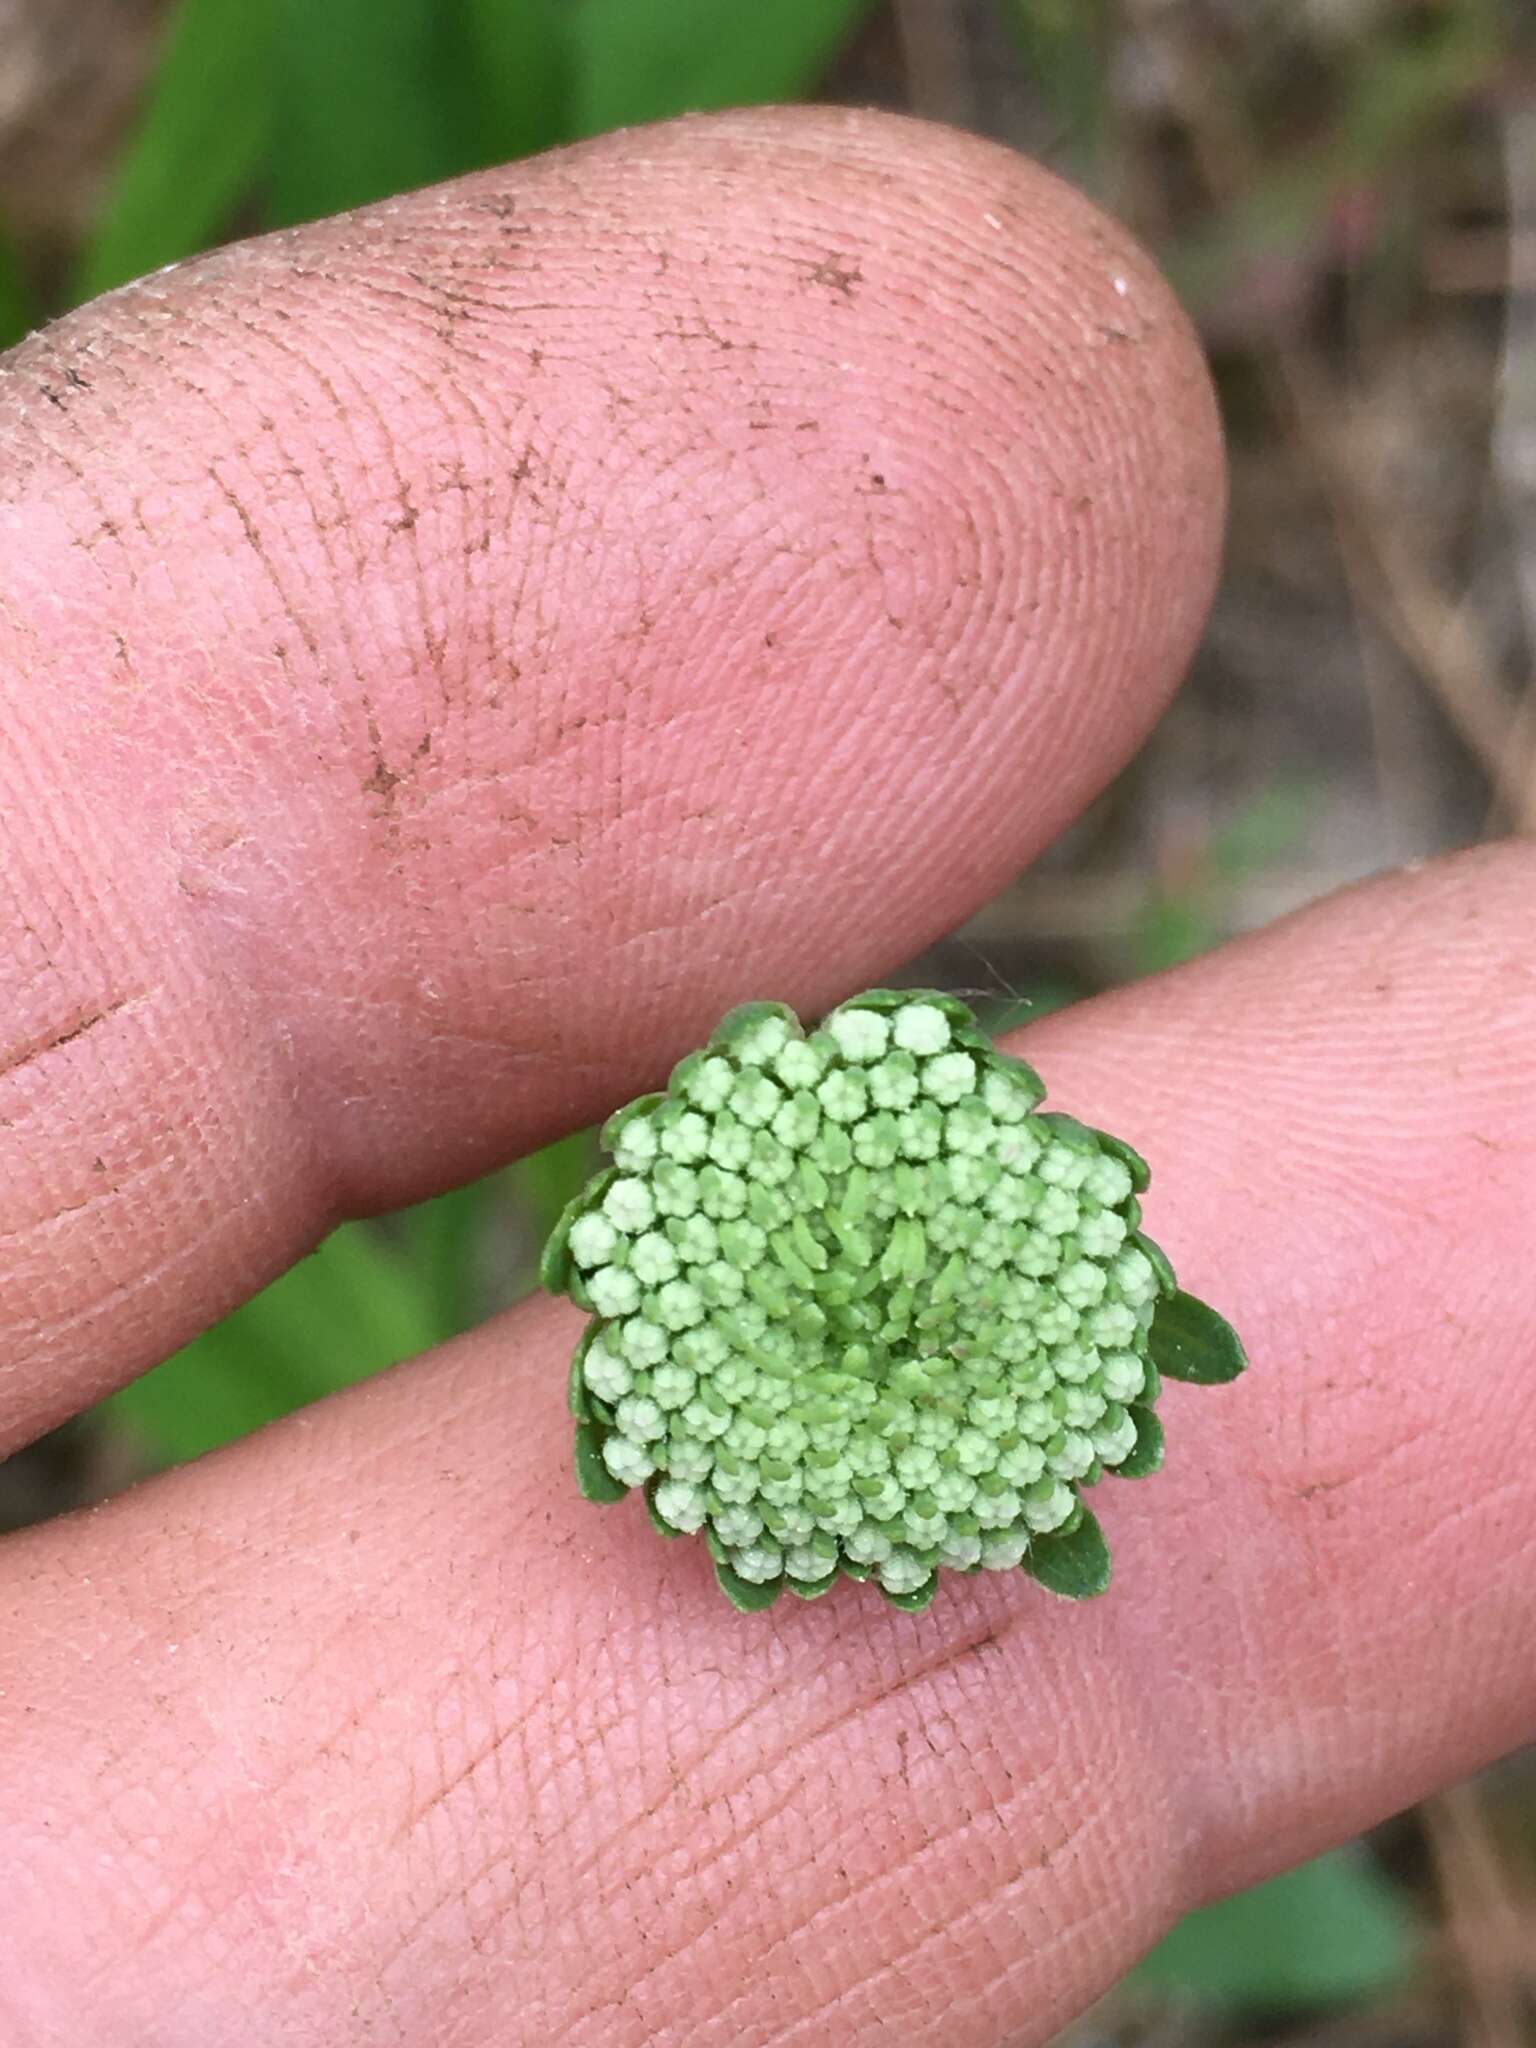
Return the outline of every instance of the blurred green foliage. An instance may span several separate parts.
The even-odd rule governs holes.
[[[461,1332],[481,1318],[492,1303],[531,1285],[539,1247],[564,1206],[595,1166],[595,1135],[580,1132],[501,1172],[406,1211],[383,1225],[360,1221],[338,1228],[314,1253],[170,1359],[111,1397],[102,1412],[132,1431],[150,1458],[161,1466],[191,1459]]]
[[[85,298],[247,229],[292,223],[611,128],[696,109],[804,96],[872,8],[870,0],[289,0],[182,0],[96,227],[77,257],[71,296]],[[344,1226],[293,1271],[107,1406],[161,1464],[187,1459],[454,1334],[530,1276],[535,1247],[593,1161],[586,1135],[392,1220]],[[1190,1917],[1142,1968],[1141,1983],[1236,2014],[1339,2003],[1399,1982],[1413,1952],[1413,1929],[1399,1898],[1361,1855],[1330,1856],[1248,1894]],[[1201,296],[1257,252],[1301,240],[1342,188],[1367,176],[1489,72],[1493,0],[1467,0],[1430,36],[1368,43],[1344,84],[1330,148],[1276,166],[1232,202],[1175,266]],[[1023,69],[1057,118],[1066,166],[1091,176],[1109,121],[1110,0],[997,0],[1017,37]],[[1217,942],[1227,890],[1305,830],[1306,792],[1277,790],[1208,844],[1186,878],[1150,891],[1130,939],[1141,970],[1163,967]],[[37,315],[22,265],[0,239],[0,344],[18,337]],[[1000,1030],[1063,999],[1055,988],[988,1018]]]
[[[1112,0],[1003,0],[1004,17],[1018,44],[1024,69],[1059,127],[1057,142],[1063,169],[1091,176],[1103,150],[1110,116],[1110,60],[1112,45]]]
[[[0,348],[8,347],[25,335],[35,322],[30,293],[19,257],[7,238],[0,234]]]
[[[171,19],[157,72],[140,123],[117,168],[97,228],[81,252],[72,295],[81,300],[216,243],[241,204],[263,160],[270,127],[272,77],[270,12],[245,0],[186,0]]]
[[[751,6],[722,5],[720,0],[325,0],[268,0],[182,0],[171,21],[147,103],[122,157],[102,219],[79,257],[74,296],[81,299],[205,248],[239,223],[270,227],[310,219],[601,131],[690,111],[804,96],[868,11],[872,0],[754,0]]]
[[[1300,847],[1317,809],[1318,792],[1302,781],[1278,777],[1192,850],[1177,881],[1160,881],[1148,891],[1129,927],[1130,967],[1136,976],[1164,971],[1215,947],[1232,927],[1231,900],[1237,885],[1275,865]]]
[[[1413,1960],[1419,1928],[1404,1898],[1358,1846],[1321,1857],[1262,1885],[1189,1915],[1139,1967],[1136,1981],[1144,1988],[1239,2017],[1261,2013],[1281,2017],[1359,2001],[1402,1985]]]

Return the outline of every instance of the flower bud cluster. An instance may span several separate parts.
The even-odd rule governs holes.
[[[1028,1563],[1032,1546],[1083,1519],[1078,1491],[1108,1472],[1152,1470],[1160,1444],[1148,1335],[1157,1301],[1174,1285],[1166,1259],[1138,1230],[1145,1168],[1127,1146],[1038,1108],[1044,1090],[1030,1067],[997,1051],[962,1003],[946,995],[876,991],[842,1006],[807,1036],[790,1010],[762,1003],[731,1014],[705,1049],[680,1063],[664,1092],[617,1113],[603,1133],[614,1162],[568,1209],[546,1258],[546,1280],[594,1313],[572,1371],[579,1459],[598,1460],[612,1491],[644,1486],[657,1525],[707,1540],[727,1589],[826,1590],[838,1573],[873,1578],[901,1605],[924,1605],[938,1570],[1011,1569]]]

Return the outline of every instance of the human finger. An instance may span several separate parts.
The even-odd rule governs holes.
[[[1002,1573],[948,1582],[925,1616],[896,1613],[869,1587],[747,1618],[724,1605],[698,1546],[658,1542],[635,1503],[600,1513],[575,1497],[563,1389],[574,1316],[543,1302],[92,1514],[18,1540],[4,1559],[10,1776],[0,1821],[14,1885],[0,2000],[21,2039],[113,2038],[208,2048],[260,2038],[582,2044],[993,2043],[1043,2040],[1194,1902],[1319,1849],[1536,1732],[1536,1396],[1536,1119],[1531,848],[1509,846],[1351,892],[1170,976],[1045,1021],[1022,1038],[1061,1104],[1143,1145],[1155,1167],[1147,1217],[1188,1281],[1238,1321],[1253,1369],[1221,1393],[1168,1390],[1169,1467],[1151,1486],[1102,1489],[1118,1574],[1106,1599],[1073,1609]]]
[[[1045,842],[1133,748],[1175,683],[1208,598],[1221,518],[1220,455],[1210,395],[1190,332],[1146,259],[1084,200],[1017,157],[975,139],[881,116],[778,110],[638,131],[226,251],[113,295],[28,342],[0,370],[0,1226],[0,1447],[17,1442],[163,1356],[311,1246],[339,1216],[398,1205],[464,1179],[635,1092],[749,985],[819,1007],[952,925]]]

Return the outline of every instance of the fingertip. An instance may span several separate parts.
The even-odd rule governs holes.
[[[26,927],[54,933],[41,1042],[124,989],[164,988],[154,1042],[176,1054],[131,1117],[105,1071],[82,1093],[63,1054],[33,1075],[40,1150],[8,1192],[30,1228],[40,1176],[70,1191],[36,1239],[27,1339],[60,1401],[179,1341],[346,1212],[396,1206],[468,1177],[633,1093],[743,995],[780,995],[813,1012],[951,928],[1030,857],[1128,756],[1176,683],[1210,592],[1220,519],[1220,454],[1209,390],[1187,323],[1135,244],[1075,192],[995,144],[891,116],[797,109],[712,117],[614,137],[224,252],[88,307],[12,355],[1,403],[7,650],[0,674],[28,745],[26,807],[49,811],[51,858],[27,861]],[[143,1151],[234,1125],[257,1136],[236,1173],[203,1152],[171,1171],[148,1229],[131,1185]],[[217,1249],[194,1277],[192,1241]]]

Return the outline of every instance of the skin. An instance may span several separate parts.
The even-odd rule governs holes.
[[[1129,756],[1175,685],[1210,596],[1222,517],[1219,436],[1194,342],[1145,258],[1076,195],[990,145],[878,116],[770,112],[641,131],[209,258],[87,308],[0,364],[0,1437],[16,1445],[158,1359],[351,1216],[446,1188],[653,1084],[731,1001],[771,993],[812,1011],[883,975],[1001,886]],[[1155,1162],[1147,1221],[1188,1282],[1239,1322],[1254,1369],[1226,1391],[1168,1389],[1169,1470],[1149,1487],[1104,1488],[1116,1587],[1076,1609],[1009,1575],[957,1582],[920,1618],[862,1588],[744,1618],[723,1605],[698,1547],[657,1542],[636,1503],[599,1513],[573,1494],[562,1387],[577,1315],[541,1301],[181,1473],[0,1547],[0,2037],[20,2048],[277,2044],[1008,2044],[1045,2038],[1193,1904],[1314,1852],[1536,1733],[1534,854],[1511,844],[1375,881],[1174,974],[1040,1023],[1018,1039],[1062,1106],[1129,1137]]]

